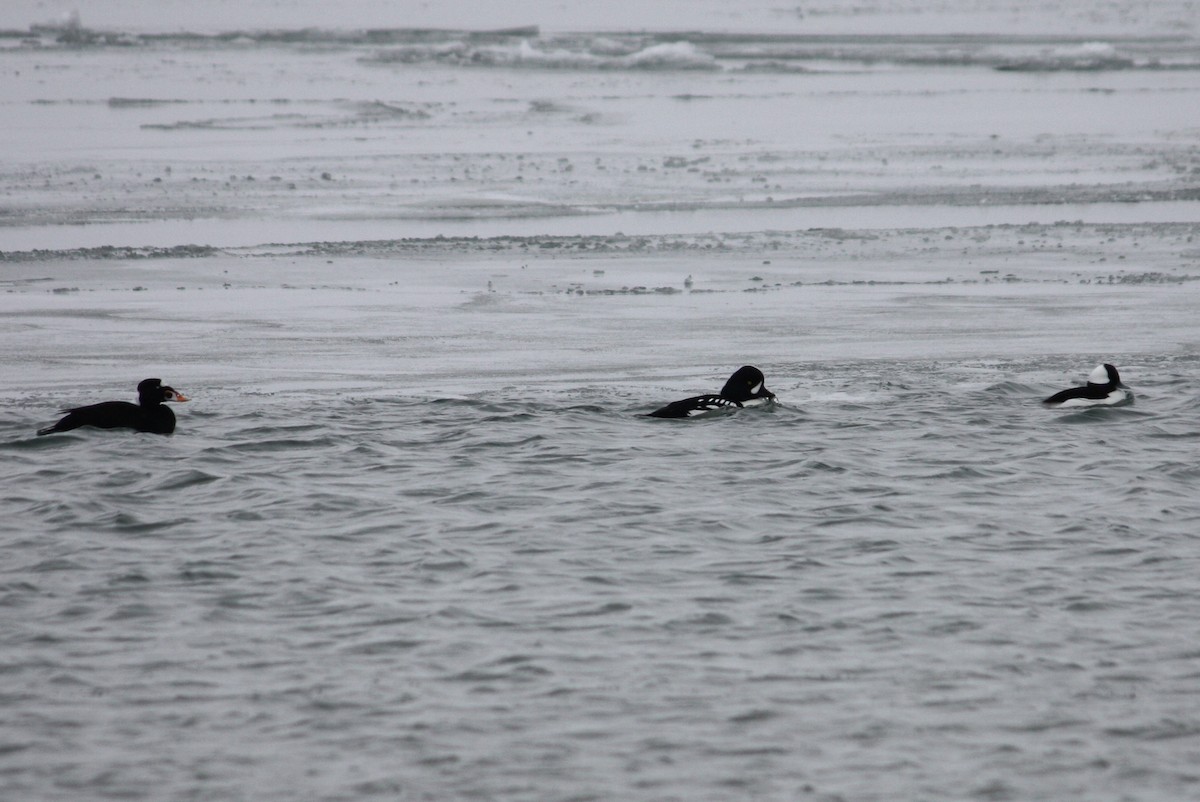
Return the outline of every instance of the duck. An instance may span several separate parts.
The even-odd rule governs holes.
[[[761,370],[753,366],[743,366],[733,373],[718,394],[701,395],[672,402],[648,414],[649,417],[668,418],[689,418],[725,410],[765,405],[774,403],[776,395],[765,387],[765,376]]]
[[[86,426],[106,429],[131,429],[141,432],[160,434],[171,434],[176,428],[175,414],[163,402],[185,402],[189,400],[184,394],[169,386],[164,386],[159,378],[149,378],[140,382],[137,387],[139,400],[137,404],[123,401],[110,401],[68,409],[66,415],[55,424],[38,430],[36,435],[40,436],[69,431]]]
[[[1122,382],[1117,368],[1111,364],[1105,363],[1094,368],[1090,374],[1086,385],[1063,390],[1043,400],[1044,405],[1054,408],[1068,408],[1117,405],[1134,398],[1128,387]]]

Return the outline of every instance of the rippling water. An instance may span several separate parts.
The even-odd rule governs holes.
[[[367,399],[341,394],[211,400],[228,412],[180,409],[181,428],[173,438],[94,431],[34,439],[26,409],[4,410],[5,609],[4,784],[15,797],[54,798],[84,791],[98,798],[344,798],[1019,799],[1192,797],[1197,793],[1195,680],[1200,653],[1188,636],[1197,618],[1197,403],[1194,357],[1140,362],[1125,370],[1138,401],[1130,407],[1054,413],[1036,403],[1057,365],[1044,360],[997,364],[884,362],[775,367],[781,406],[683,422],[639,417],[663,399],[591,386],[531,400],[514,391],[453,399]]]

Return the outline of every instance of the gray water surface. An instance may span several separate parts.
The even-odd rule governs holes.
[[[679,422],[639,417],[663,400],[595,386],[527,398],[510,390],[457,399],[363,398],[341,393],[249,398],[218,392],[205,411],[179,408],[180,429],[172,438],[92,430],[35,439],[27,410],[4,408],[3,724],[4,784],[13,798],[256,799],[1188,799],[1199,793],[1196,707],[1197,521],[1195,446],[1200,407],[1189,387],[1195,357],[1144,361],[1124,375],[1138,396],[1133,406],[1072,412],[1041,409],[1046,360],[990,365],[981,384],[979,365],[893,361],[774,367],[779,387],[801,378],[825,400]]]

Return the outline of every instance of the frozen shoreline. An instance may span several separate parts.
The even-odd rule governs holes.
[[[204,251],[107,250],[48,253],[7,262],[0,308],[7,346],[0,360],[14,395],[104,381],[132,365],[223,387],[247,382],[305,393],[359,387],[373,394],[459,395],[521,382],[558,394],[583,385],[619,389],[745,360],[774,366],[867,360],[1017,360],[1065,354],[1071,361],[1194,354],[1200,346],[1200,247],[1191,224],[1059,225],[856,232],[840,230],[684,236],[454,239],[329,243]]]
[[[0,251],[0,262],[47,258],[31,252],[62,253],[129,249],[242,249],[271,244],[294,245],[309,242],[347,243],[407,240],[527,238],[600,240],[627,235],[657,237],[697,235],[748,230],[747,225],[788,232],[802,219],[805,230],[834,229],[862,231],[927,228],[931,230],[1032,225],[1128,225],[1132,230],[1160,224],[1169,228],[1200,219],[1200,200],[1152,202],[989,206],[905,205],[741,208],[737,209],[613,213],[579,216],[464,219],[312,219],[306,220],[178,219],[131,222],[71,224],[64,221],[2,229],[6,248]]]
[[[1056,222],[1180,222],[1200,218],[1200,172],[1193,110],[1200,101],[1200,69],[1164,68],[1177,49],[1193,52],[1190,38],[1105,43],[1035,41],[1018,36],[905,38],[825,41],[814,54],[789,41],[698,32],[678,41],[666,34],[585,35],[565,42],[533,32],[509,34],[502,48],[525,62],[471,58],[472,32],[454,31],[402,58],[370,40],[307,42],[298,28],[299,41],[156,42],[143,46],[25,46],[0,51],[0,65],[12,74],[0,92],[8,123],[0,134],[7,158],[0,172],[0,251],[110,246],[245,246],[274,242],[446,236],[662,234],[826,227],[878,229]],[[690,69],[698,56],[749,60],[771,69]],[[1032,52],[1045,60],[1030,72],[997,70],[989,59],[1019,59]],[[631,56],[651,50],[663,57],[648,64]],[[560,66],[565,47],[578,59]],[[774,48],[800,47],[783,59]]]
[[[1200,70],[1179,68],[1191,33],[1139,30],[1107,43],[1002,33],[948,38],[933,30],[886,37],[851,29],[847,37],[731,33],[567,35],[529,28],[505,33],[390,31],[383,40],[277,27],[261,36],[190,44],[182,39],[19,44],[0,53],[13,76],[0,97],[13,122],[3,133],[9,159],[1,172],[0,261],[6,272],[0,307],[11,344],[2,360],[18,386],[46,388],[81,378],[100,381],[121,365],[150,362],[210,381],[242,381],[265,371],[291,387],[363,386],[379,391],[469,392],[507,381],[567,386],[589,375],[615,386],[653,374],[742,361],[1000,358],[1051,354],[1184,354],[1200,339],[1189,305],[1198,289],[1200,190],[1193,101],[1200,98]],[[1033,55],[1033,70],[1001,68]]]

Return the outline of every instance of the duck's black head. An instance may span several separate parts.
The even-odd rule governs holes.
[[[1088,385],[1106,386],[1112,388],[1127,388],[1122,382],[1115,366],[1106,363],[1095,368],[1088,377]]]
[[[161,380],[156,378],[148,378],[138,384],[139,404],[143,406],[155,406],[165,401],[184,402],[189,400],[185,395],[168,386],[162,385]]]
[[[765,387],[765,377],[761,370],[752,366],[743,366],[732,375],[721,390],[721,396],[740,403],[744,403],[753,399],[774,399],[776,395]]]

